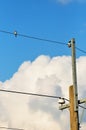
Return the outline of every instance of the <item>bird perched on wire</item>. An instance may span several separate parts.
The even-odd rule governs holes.
[[[17,31],[14,31],[14,34],[16,38],[17,36]]]

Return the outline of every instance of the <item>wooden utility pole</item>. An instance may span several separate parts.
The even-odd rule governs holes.
[[[69,93],[70,105],[69,109],[70,113],[70,130],[79,130],[79,123],[78,112],[74,110],[74,90],[73,86],[70,86],[69,89]]]
[[[75,44],[75,40],[73,37],[70,42],[69,41],[68,46],[72,48],[71,51],[72,49],[72,71],[73,85],[69,87],[69,97],[70,101],[69,99],[70,103],[69,104],[63,105],[60,107],[60,110],[62,110],[69,107],[70,115],[70,130],[79,130],[79,121],[78,106],[78,95],[77,86],[77,82],[76,67],[76,59]]]
[[[76,57],[75,44],[75,40],[73,37],[71,40],[72,55],[72,72],[73,82],[73,86],[71,86],[69,87],[69,91],[70,105],[70,130],[79,130],[79,121],[78,106],[78,94],[77,85],[77,81],[76,66]]]
[[[63,110],[67,108],[69,108],[70,116],[70,130],[79,130],[80,126],[79,121],[79,112],[78,108],[79,104],[86,103],[86,98],[78,100],[78,96],[77,83],[76,67],[76,54],[75,47],[76,49],[75,44],[75,40],[73,37],[73,40],[72,38],[70,42],[69,40],[68,47],[71,47],[72,49],[72,73],[73,81],[73,85],[69,87],[69,103],[67,104],[66,105],[64,101],[64,104],[60,103],[61,105],[59,108],[59,110]]]

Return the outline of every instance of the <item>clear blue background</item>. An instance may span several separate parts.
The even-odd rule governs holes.
[[[78,0],[73,1],[65,4],[63,4],[55,0],[0,0],[0,30],[6,30],[4,31],[14,32],[15,30],[19,33],[31,36],[54,40],[67,43],[73,36],[76,40],[76,46],[80,48],[81,49],[86,50],[86,2],[81,2]],[[39,41],[22,37],[16,37],[12,35],[3,33],[0,32],[0,81],[4,81],[12,77],[12,76],[18,69],[21,64],[25,61],[31,60],[32,62],[37,57],[40,55],[48,55],[51,57],[61,55],[71,55],[71,51],[67,46],[63,46],[58,44]],[[77,57],[84,55],[86,55],[78,51],[77,52]]]

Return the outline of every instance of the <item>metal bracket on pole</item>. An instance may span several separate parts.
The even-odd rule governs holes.
[[[70,107],[70,104],[61,104],[63,105],[59,106],[59,110],[63,110]],[[78,100],[78,104],[86,103],[86,98],[84,99],[82,99]]]
[[[70,107],[70,105],[69,104],[65,104],[60,106],[59,105],[59,110],[63,110]]]
[[[86,103],[86,98],[84,99],[80,99],[78,102],[79,104]]]

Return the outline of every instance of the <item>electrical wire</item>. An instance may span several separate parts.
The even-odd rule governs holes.
[[[86,51],[83,50],[77,47],[76,48],[77,50],[85,54],[86,54]]]
[[[20,94],[24,95],[28,95],[32,96],[30,95],[35,96],[47,97],[52,98],[60,98],[60,97],[48,95],[42,94],[30,93],[18,91],[7,90],[5,89],[0,89],[0,91],[9,93]]]
[[[0,127],[0,129],[6,129],[17,130],[23,130],[25,129],[16,128],[4,127]]]
[[[54,43],[64,45],[69,45],[64,42],[55,41],[55,40],[46,39],[38,37],[31,36],[23,34],[17,33],[17,31],[11,32],[3,30],[0,30],[1,33],[5,33],[13,35],[15,35],[15,37],[19,36],[31,39],[38,40],[46,42]],[[86,51],[77,47],[76,48],[77,50],[85,54],[86,54]]]
[[[13,33],[8,31],[0,30],[0,32],[10,34],[17,36],[15,37],[19,36],[32,39],[37,40],[48,42],[55,43],[63,45],[68,45],[66,43],[53,40],[45,39],[37,37],[27,35],[23,34],[16,33],[18,32],[16,31]]]
[[[13,90],[0,89],[1,92],[11,93],[18,94],[27,95],[31,96],[35,96],[44,97],[57,99],[61,99],[61,97],[49,95],[42,94],[30,93],[18,91],[13,91],[15,90],[11,91]],[[64,100],[69,101],[68,99],[64,98],[63,97]]]
[[[81,105],[78,106],[84,109],[86,109],[86,107],[85,107]]]
[[[84,105],[85,106],[79,105],[82,109],[83,108],[80,119],[80,125],[83,119],[84,114],[86,107],[85,109],[86,103],[86,101]]]

